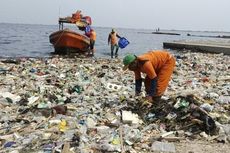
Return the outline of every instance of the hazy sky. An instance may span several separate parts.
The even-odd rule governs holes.
[[[230,31],[230,0],[0,0],[0,22],[15,23],[38,24],[57,24],[58,16],[62,17],[69,16],[78,9],[82,10],[83,15],[92,16],[93,26],[110,27],[139,28],[150,29],[154,29],[158,27],[162,29],[196,30],[203,30]]]

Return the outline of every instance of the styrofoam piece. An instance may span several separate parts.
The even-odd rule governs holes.
[[[136,124],[142,123],[142,121],[140,120],[138,115],[133,113],[130,111],[122,111],[122,119],[123,123],[127,123]]]

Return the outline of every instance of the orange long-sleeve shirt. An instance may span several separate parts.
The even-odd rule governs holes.
[[[90,39],[96,41],[96,32],[94,30],[90,32]]]
[[[154,51],[151,51],[142,55],[138,56],[138,59],[143,61],[147,61],[137,70],[133,72],[135,72],[135,78],[136,80],[141,79],[141,72],[147,74],[147,76],[151,79],[153,79],[158,76],[157,75],[160,69],[164,66],[167,61],[171,59],[171,54],[166,51],[163,51],[158,50]]]

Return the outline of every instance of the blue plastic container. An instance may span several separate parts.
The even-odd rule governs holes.
[[[91,28],[89,25],[85,27],[85,34],[89,37],[90,36],[90,32]]]
[[[91,29],[91,28],[88,24],[85,28],[85,33],[89,33]]]
[[[121,49],[125,48],[129,43],[129,42],[126,38],[122,37],[121,39],[120,37],[118,44]]]

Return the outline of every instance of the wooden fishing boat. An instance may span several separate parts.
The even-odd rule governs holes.
[[[90,42],[89,38],[84,35],[81,34],[68,29],[63,29],[65,30],[60,30],[51,34],[49,37],[51,45],[52,43],[55,49],[55,53],[61,54],[65,54],[69,52],[74,52],[83,53],[87,51],[88,51],[89,46]]]
[[[80,53],[84,53],[88,51],[90,43],[90,39],[86,36],[83,34],[81,34],[80,31],[85,31],[86,26],[88,26],[92,24],[91,18],[88,16],[82,17],[81,12],[82,11],[77,11],[76,13],[72,14],[72,17],[59,18],[59,30],[55,32],[52,33],[49,37],[50,43],[53,44],[55,51],[55,53],[60,54],[72,53],[73,52]],[[74,24],[78,27],[79,31],[79,32],[76,32],[72,30],[68,29],[63,29],[64,25],[64,23],[73,24]]]

